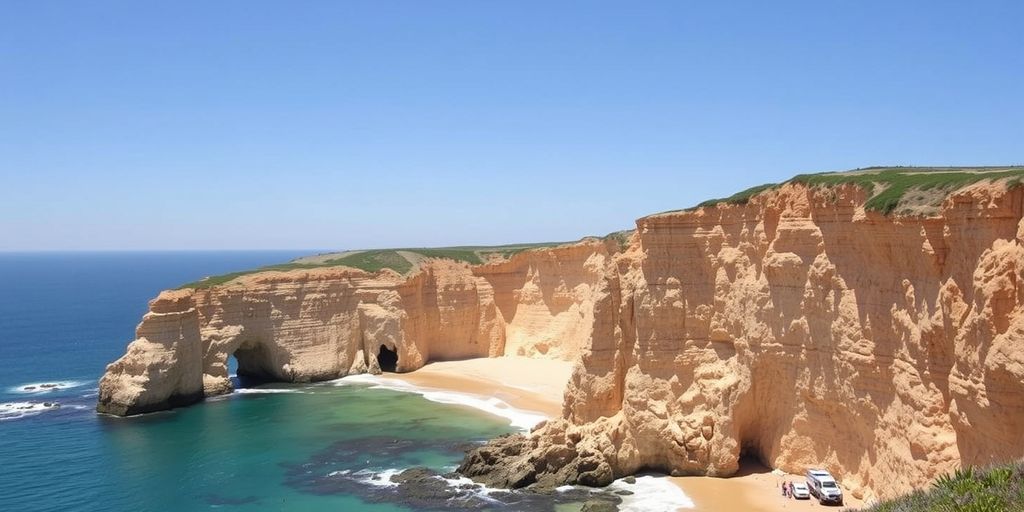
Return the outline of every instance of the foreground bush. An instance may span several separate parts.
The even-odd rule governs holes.
[[[995,466],[985,469],[966,468],[958,470],[953,474],[940,477],[928,491],[920,490],[908,495],[868,507],[864,511],[869,512],[916,512],[920,511],[951,512],[1024,512],[1024,461],[1010,464]]]

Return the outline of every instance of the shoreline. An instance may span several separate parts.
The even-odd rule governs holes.
[[[433,362],[413,372],[389,374],[376,379],[378,384],[387,387],[387,380],[403,383],[411,387],[403,390],[422,394],[434,391],[453,393],[476,398],[480,403],[457,402],[511,419],[518,415],[532,415],[538,420],[561,416],[564,389],[572,372],[572,363],[558,360],[537,359],[515,356],[504,356],[455,361]],[[681,490],[694,505],[690,508],[680,508],[676,510],[743,510],[751,512],[787,512],[823,507],[814,500],[794,500],[783,497],[779,487],[784,478],[790,482],[803,481],[803,476],[776,473],[755,461],[743,460],[736,476],[725,478],[698,476],[679,477],[656,476]],[[844,507],[829,507],[837,510],[862,507],[862,501],[848,495]],[[522,421],[517,425],[513,418],[513,425],[529,429]],[[486,404],[497,405],[499,410],[490,409]]]
[[[572,363],[556,360],[534,359],[516,356],[504,356],[492,358],[484,358],[430,363],[412,373],[388,374],[387,378],[399,380],[415,386],[458,392],[473,395],[496,398],[516,409],[526,412],[534,412],[549,418],[560,416],[562,411],[562,395],[572,371]]]

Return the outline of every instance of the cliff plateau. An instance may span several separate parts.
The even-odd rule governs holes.
[[[286,381],[323,380],[361,372],[378,372],[381,346],[397,353],[396,371],[411,371],[432,360],[515,354],[572,359],[577,363],[565,393],[563,415],[525,434],[502,437],[469,453],[459,471],[477,480],[506,487],[575,483],[598,485],[643,470],[728,477],[745,454],[792,473],[820,465],[836,473],[855,495],[887,497],[902,493],[962,464],[982,464],[1024,456],[1024,193],[1004,181],[974,183],[950,192],[927,215],[888,215],[865,207],[872,193],[857,185],[815,186],[793,182],[755,194],[745,201],[640,218],[627,246],[595,240],[520,253],[504,261],[473,266],[431,259],[410,275],[337,268],[256,273],[208,288],[164,292],[153,301],[124,357],[109,365],[101,383],[98,411],[126,415],[173,407],[230,391],[225,360],[234,353],[241,373]]]

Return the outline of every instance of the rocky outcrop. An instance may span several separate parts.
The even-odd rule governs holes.
[[[755,456],[773,467],[801,474],[808,466],[823,466],[835,472],[855,494],[889,496],[906,491],[962,464],[982,464],[1024,455],[1024,235],[1021,189],[986,182],[950,194],[938,216],[894,218],[864,210],[864,190],[858,187],[812,188],[791,184],[753,198],[749,203],[658,215],[638,220],[638,235],[630,250],[609,261],[604,281],[596,287],[593,334],[565,394],[564,419],[541,426],[530,435],[496,441],[469,455],[461,470],[475,478],[515,487],[553,479],[561,483],[600,483],[647,468],[674,474],[731,475],[743,455]]]
[[[566,246],[528,251],[498,263],[473,267],[445,260],[429,260],[408,278],[387,270],[374,274],[343,267],[251,274],[211,288],[164,291],[153,301],[125,355],[110,365],[100,382],[99,412],[130,415],[185,405],[233,390],[228,373],[228,357],[237,358],[239,375],[275,381],[304,382],[333,379],[356,373],[381,373],[378,356],[383,348],[397,354],[396,372],[412,371],[432,360],[449,360],[510,354],[574,360],[589,337],[592,320],[591,288],[602,279],[605,262],[615,247],[595,240]]]
[[[460,471],[482,482],[509,487],[578,483],[596,485],[645,469],[675,474],[732,475],[745,454],[792,473],[817,465],[834,471],[857,496],[893,496],[963,464],[981,464],[1024,456],[1024,230],[1021,188],[982,182],[949,194],[936,214],[920,217],[888,216],[865,209],[865,190],[853,185],[817,188],[792,183],[754,196],[747,202],[641,218],[627,248],[595,241],[522,253],[506,261],[472,267],[432,260],[410,277],[342,269],[258,273],[210,289],[166,292],[154,301],[126,355],[110,366],[101,383],[100,411],[129,414],[173,406],[230,390],[225,361],[234,353],[240,372],[289,381],[329,379],[352,373],[379,371],[377,355],[381,345],[398,352],[398,371],[413,370],[432,360],[516,354],[577,360],[565,394],[563,415],[528,434],[502,438],[469,454]]]

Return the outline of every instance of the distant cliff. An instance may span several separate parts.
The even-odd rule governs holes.
[[[191,404],[207,397],[231,392],[227,358],[236,356],[239,375],[277,381],[306,382],[333,379],[352,374],[382,372],[378,358],[382,349],[397,356],[393,370],[412,371],[431,361],[512,354],[575,360],[591,334],[593,307],[590,301],[593,286],[600,281],[611,251],[619,250],[618,243],[591,240],[565,246],[534,249],[491,264],[476,265],[429,258],[407,277],[386,269],[373,274],[344,266],[250,273],[213,286],[165,291],[153,300],[124,356],[110,365],[100,382],[98,411],[124,416]]]
[[[742,455],[756,456],[771,466],[800,473],[810,464],[833,470],[856,495],[893,496],[965,463],[982,464],[1024,455],[1024,234],[1021,187],[1015,175],[997,174],[982,180],[971,170],[937,184],[915,185],[904,176],[804,179],[759,189],[698,208],[643,217],[625,248],[607,240],[521,252],[508,261],[474,266],[432,259],[408,276],[333,268],[252,274],[218,286],[162,293],[152,304],[125,356],[110,366],[101,383],[99,411],[128,414],[170,407],[229,390],[225,361],[234,352],[241,372],[290,381],[307,381],[377,370],[380,345],[397,351],[399,371],[414,370],[430,360],[517,354],[577,360],[565,397],[563,418],[546,423],[530,435],[502,438],[469,454],[460,471],[474,478],[502,486],[578,483],[597,485],[647,468],[675,474],[731,475]]]

